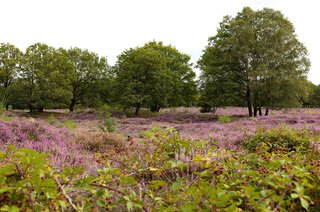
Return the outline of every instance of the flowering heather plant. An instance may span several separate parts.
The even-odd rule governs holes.
[[[88,120],[88,121],[97,120],[99,119],[99,112],[97,110],[91,109],[85,109],[83,110],[77,110],[73,112],[69,112],[68,114],[64,115],[63,119],[64,118],[66,118],[72,120],[77,120],[81,121]]]
[[[27,121],[10,121],[6,122],[0,122],[0,149],[5,151],[7,144],[13,145],[19,148],[28,148],[33,149],[40,152],[46,152],[50,156],[50,160],[53,165],[60,167],[67,165],[72,166],[77,166],[84,162],[86,157],[80,153],[82,151],[76,143],[72,141],[72,134],[67,131],[67,130],[48,125],[42,122],[34,121],[35,122]]]
[[[150,118],[129,118],[119,120],[118,129],[119,131],[129,135],[139,135],[143,131],[155,127],[163,128],[172,127],[179,131],[180,135],[184,138],[196,139],[202,139],[218,141],[220,147],[223,148],[239,149],[239,144],[248,136],[253,135],[261,128],[278,128],[283,124],[287,124],[290,128],[299,129],[304,129],[306,128],[313,132],[320,132],[320,109],[293,109],[271,110],[269,116],[247,117],[247,108],[229,107],[224,108],[218,108],[216,114],[202,114],[199,112],[199,108],[185,108],[165,109],[156,117]],[[227,123],[219,123],[218,116],[227,116],[232,118],[231,122]]]

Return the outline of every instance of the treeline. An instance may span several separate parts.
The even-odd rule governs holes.
[[[152,111],[157,112],[163,107],[188,106],[195,103],[196,91],[195,73],[192,69],[189,56],[181,53],[172,46],[166,46],[159,42],[149,42],[142,47],[132,48],[123,52],[118,58],[116,65],[112,67],[107,63],[107,59],[87,50],[76,48],[65,49],[61,48],[57,49],[42,43],[37,43],[30,46],[23,52],[13,45],[8,43],[0,43],[0,70],[1,102],[5,108],[23,109],[27,108],[31,111],[42,111],[46,108],[68,108],[73,112],[75,105],[80,104],[84,107],[97,107],[103,104],[120,104],[125,109],[134,108],[137,115],[141,107],[147,107]]]
[[[313,84],[307,80],[307,75],[310,65],[307,49],[298,40],[291,22],[278,11],[266,9],[256,11],[246,7],[234,17],[226,16],[220,24],[216,35],[209,37],[207,46],[198,62],[197,66],[201,71],[199,81],[194,80],[196,76],[189,56],[178,51],[175,47],[154,41],[146,43],[143,47],[129,48],[119,55],[116,64],[112,66],[108,65],[107,59],[85,49],[75,48],[65,49],[52,47],[42,43],[36,43],[30,46],[23,52],[12,44],[6,43],[1,43],[0,50],[0,88],[1,101],[4,107],[18,109],[28,109],[32,111],[42,111],[46,108],[69,108],[71,112],[79,104],[84,107],[97,107],[103,104],[115,104],[120,105],[125,109],[133,108],[138,115],[140,108],[148,108],[154,112],[158,112],[161,108],[183,106],[198,105],[202,107],[202,111],[209,112],[213,108],[221,106],[244,106],[248,107],[249,116],[263,115],[262,108],[266,108],[263,114],[268,115],[269,108],[297,107],[320,107],[320,87]]]

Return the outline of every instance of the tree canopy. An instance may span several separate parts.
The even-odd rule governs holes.
[[[302,82],[305,81],[310,65],[308,58],[308,52],[302,43],[298,41],[292,23],[281,14],[281,12],[266,8],[261,10],[254,11],[250,8],[246,7],[234,17],[226,16],[220,24],[216,35],[209,38],[209,43],[199,61],[198,64],[202,71],[200,82],[203,96],[202,99],[209,102],[214,105],[219,106],[223,104],[235,104],[234,100],[241,99],[238,103],[245,102],[248,108],[249,116],[260,114],[263,106],[267,108],[266,114],[267,116],[269,107],[286,107],[299,106],[301,103],[301,97],[304,93],[305,88]]]
[[[73,112],[75,104],[79,102],[84,96],[88,90],[93,84],[96,81],[104,76],[108,70],[107,58],[103,57],[99,57],[96,53],[90,52],[87,50],[83,50],[79,48],[71,48],[66,53],[69,61],[72,65],[72,69],[70,77],[70,81],[72,96],[70,100],[69,110]]]
[[[119,56],[115,67],[115,71],[117,87],[117,92],[119,96],[121,104],[126,108],[134,107],[137,115],[141,107],[149,107],[151,111],[159,111],[161,107],[184,105],[189,104],[196,91],[196,87],[194,79],[195,74],[192,70],[189,56],[181,53],[172,46],[165,46],[160,42],[150,42],[141,47],[133,48],[126,50]]]
[[[201,71],[198,82],[194,81],[196,76],[189,55],[180,52],[173,46],[154,41],[149,42],[140,47],[127,49],[120,54],[114,66],[109,66],[106,58],[88,50],[75,47],[69,49],[55,48],[43,43],[37,43],[30,45],[24,53],[10,43],[0,43],[0,100],[1,106],[23,109],[27,108],[31,111],[41,111],[45,108],[68,108],[72,112],[77,105],[84,107],[98,107],[105,103],[120,106],[126,109],[135,109],[136,115],[142,107],[158,113],[161,108],[182,106],[201,105],[205,111],[212,111],[212,107],[227,106],[246,106],[250,116],[262,115],[262,108],[266,108],[265,116],[270,108],[298,107],[302,106],[309,107],[318,106],[319,90],[317,86],[308,81],[306,77],[310,66],[307,49],[297,38],[293,25],[281,12],[271,9],[254,10],[246,7],[234,17],[225,16],[218,27],[216,34],[208,38],[208,44],[198,62],[197,66]]]
[[[13,45],[9,43],[1,43],[0,46],[0,76],[1,96],[1,100],[4,105],[2,106],[8,107],[9,89],[9,87],[17,76],[18,75],[20,63],[21,63],[22,53],[18,48]]]
[[[37,110],[42,111],[45,107],[53,104],[57,104],[57,102],[66,102],[64,101],[70,97],[70,89],[68,89],[68,79],[67,75],[70,70],[70,66],[67,66],[66,57],[62,57],[56,49],[45,44],[39,43],[35,43],[27,48],[22,61],[20,77],[20,85],[25,98],[30,111]]]

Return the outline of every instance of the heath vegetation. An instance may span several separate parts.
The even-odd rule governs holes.
[[[217,34],[208,38],[208,43],[196,66],[201,72],[197,81],[189,55],[179,52],[174,46],[152,41],[142,46],[128,49],[122,52],[114,66],[108,65],[107,59],[87,50],[74,47],[69,49],[55,48],[43,43],[32,44],[23,52],[12,44],[0,43],[0,211],[217,211],[320,211],[320,111],[319,106],[320,88],[306,79],[310,64],[307,50],[297,37],[292,24],[281,12],[271,9],[253,10],[247,7],[234,16],[225,16],[217,29]]]

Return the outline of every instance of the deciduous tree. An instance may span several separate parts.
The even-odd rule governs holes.
[[[257,111],[262,115],[261,108],[264,105],[267,109],[266,114],[268,114],[268,108],[275,106],[297,106],[301,98],[297,94],[297,84],[305,79],[310,65],[307,51],[303,44],[299,42],[295,33],[292,23],[281,14],[281,12],[266,8],[261,10],[254,11],[250,8],[246,7],[234,17],[226,16],[220,24],[216,35],[209,38],[209,42],[199,62],[199,66],[203,72],[201,77],[203,88],[206,92],[206,96],[211,91],[216,92],[215,99],[224,99],[231,96],[231,98],[238,96],[245,100],[248,108],[249,116],[257,115]],[[223,92],[217,92],[220,88]]]
[[[173,106],[187,105],[192,102],[196,93],[195,80],[194,82],[195,73],[191,70],[190,56],[180,53],[178,50],[171,46],[166,46],[159,42],[153,42],[155,41],[144,44],[144,46],[124,51],[119,57],[115,69],[117,87],[121,104],[126,108],[133,107],[135,108],[135,112],[137,115],[141,107],[149,107],[151,111],[158,112],[162,107]]]
[[[38,110],[42,111],[46,106],[65,102],[69,98],[70,94],[68,87],[68,82],[69,80],[67,76],[70,71],[70,65],[69,65],[66,57],[58,52],[56,49],[45,44],[35,43],[27,48],[22,61],[20,86],[22,86],[27,102],[30,111]]]
[[[72,65],[72,70],[70,78],[70,83],[72,92],[72,96],[70,100],[69,110],[72,111],[74,110],[74,106],[82,99],[90,87],[95,81],[99,79],[107,72],[109,67],[107,63],[107,59],[104,57],[100,57],[95,53],[91,52],[87,50],[83,50],[79,48],[72,48],[68,50],[68,58]]]
[[[1,101],[4,107],[5,106],[8,110],[8,105],[9,87],[16,78],[17,80],[22,53],[18,48],[13,45],[9,43],[1,43],[0,46],[0,75],[1,97]]]

